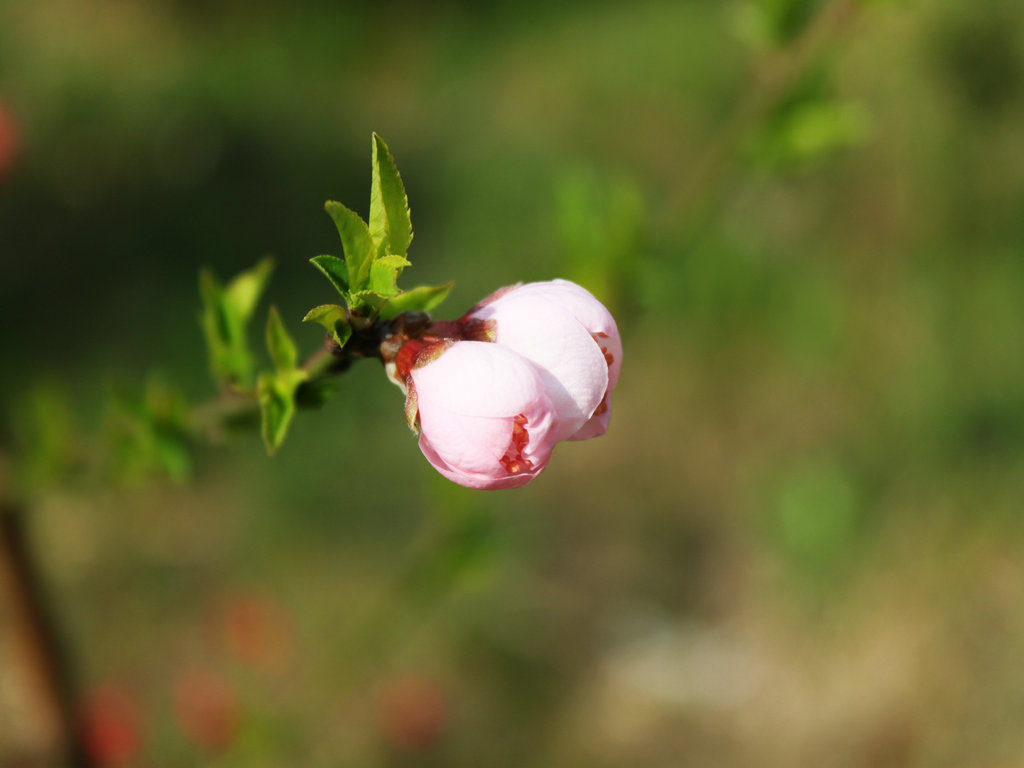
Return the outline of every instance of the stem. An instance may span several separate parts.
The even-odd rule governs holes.
[[[85,736],[76,706],[77,698],[70,665],[52,614],[49,610],[41,576],[25,531],[23,511],[0,500],[0,580],[4,588],[0,592],[16,644],[30,678],[30,688],[36,695],[38,709],[53,739],[53,757],[60,756],[65,764],[74,768],[91,768],[94,762],[86,746]]]
[[[237,389],[225,387],[219,395],[194,407],[187,420],[191,434],[213,440],[219,439],[226,425],[259,417],[259,401],[256,389]],[[300,367],[308,373],[308,382],[313,383],[345,372],[356,359],[380,357],[379,346],[385,330],[374,327],[370,333],[353,335],[342,349],[328,337],[322,346],[302,362]]]

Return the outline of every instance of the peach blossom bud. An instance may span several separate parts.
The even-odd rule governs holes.
[[[493,341],[532,361],[540,369],[545,388],[556,410],[559,422],[554,440],[580,440],[605,434],[610,416],[610,395],[617,382],[621,365],[622,348],[617,326],[609,311],[588,291],[572,282],[557,279],[502,288],[474,307],[459,321],[471,338]]]
[[[411,427],[419,426],[421,452],[440,473],[452,481],[473,489],[496,489],[522,486],[543,471],[556,441],[557,418],[536,366],[515,352],[499,345],[475,341],[443,341],[435,343],[407,342],[397,357],[397,372],[407,385],[406,415]]]

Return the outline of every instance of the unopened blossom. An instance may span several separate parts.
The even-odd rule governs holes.
[[[419,447],[430,463],[445,477],[468,488],[497,489],[521,486],[534,478],[545,468],[556,440],[557,416],[537,367],[519,354],[501,345],[477,341],[444,340],[430,343],[412,339],[403,346],[395,362],[395,377],[403,382],[407,392],[406,415],[411,427],[419,427]]]
[[[492,341],[532,361],[540,369],[545,388],[559,416],[554,440],[580,440],[605,434],[610,417],[611,393],[617,382],[621,365],[622,347],[616,323],[606,308],[584,288],[569,281],[558,279],[503,288],[476,305],[459,321],[469,337]]]

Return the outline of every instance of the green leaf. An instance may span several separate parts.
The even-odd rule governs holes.
[[[264,258],[253,268],[239,274],[230,282],[225,290],[225,297],[230,309],[237,314],[238,319],[243,326],[252,316],[274,268],[273,260],[269,258]]]
[[[370,289],[382,297],[395,296],[399,291],[396,284],[398,276],[404,267],[410,265],[409,261],[402,256],[393,254],[389,254],[374,261],[371,266],[370,283]]]
[[[36,381],[29,390],[20,396],[7,413],[13,446],[11,454],[18,477],[34,489],[54,486],[88,455],[75,420],[79,413],[74,407],[67,387],[74,384],[54,381]]]
[[[352,331],[345,308],[335,304],[316,306],[309,311],[303,319],[303,322],[314,322],[323,326],[340,348],[343,346],[351,335]]]
[[[405,311],[419,311],[428,312],[432,310],[445,300],[453,286],[453,281],[440,286],[419,286],[408,291],[402,292],[388,300],[380,310],[380,318],[386,320],[391,319]]]
[[[384,305],[387,299],[381,296],[376,292],[372,290],[364,290],[351,294],[353,312],[365,315],[367,309],[375,313]]]
[[[856,145],[866,137],[869,129],[869,119],[866,111],[857,105],[852,104],[827,102],[820,104],[806,106],[793,114],[790,123],[786,127],[786,138],[789,150],[796,159],[819,157],[834,150]]]
[[[153,375],[147,377],[144,391],[115,390],[110,393],[110,406],[106,427],[109,450],[109,469],[113,472],[114,478],[123,481],[130,481],[155,471],[163,472],[178,482],[187,479],[191,468],[190,441],[187,423],[189,411],[187,402],[181,393]]]
[[[232,378],[235,372],[231,360],[229,337],[231,333],[225,309],[223,286],[211,271],[205,268],[199,272],[199,287],[202,304],[200,322],[207,347],[211,371],[216,379],[221,380]]]
[[[347,287],[354,291],[364,288],[369,276],[370,265],[374,251],[373,243],[367,225],[360,216],[340,203],[328,200],[325,204],[325,209],[335,223],[341,238],[347,267]]]
[[[815,93],[822,88],[813,84],[806,86],[806,92],[797,94],[780,108],[748,144],[747,153],[751,161],[773,170],[781,170],[807,168],[824,161],[838,152],[862,144],[871,134],[870,114],[861,105],[837,100],[825,93]]]
[[[377,249],[390,253],[405,257],[413,235],[406,193],[393,159],[383,139],[374,132],[372,139],[372,177],[369,222],[369,232]]]
[[[342,259],[335,256],[327,255],[321,255],[308,259],[319,271],[325,275],[343,298],[347,298],[348,292],[348,276],[346,266]]]
[[[294,342],[285,328],[276,307],[272,306],[269,313],[266,331],[266,342],[272,361],[279,372],[289,371],[298,367],[298,351]]]
[[[615,297],[637,279],[631,266],[636,253],[643,251],[642,237],[645,230],[645,201],[638,185],[628,177],[607,177],[587,166],[578,166],[564,172],[558,181],[555,192],[555,216],[563,261],[560,270],[563,276],[585,286],[609,306],[615,303]]]
[[[271,260],[265,258],[256,267],[240,274],[224,287],[210,271],[205,269],[200,272],[199,285],[203,306],[200,319],[208,349],[211,370],[218,381],[235,385],[245,385],[250,381],[252,373],[252,362],[246,335],[246,326],[252,315],[269,278],[273,265]]]
[[[215,306],[220,303],[223,292],[223,286],[211,270],[205,267],[200,269],[199,276],[199,284],[200,296],[204,306]]]
[[[259,375],[258,394],[261,416],[261,433],[269,455],[273,454],[283,443],[296,409],[295,394],[308,375],[302,368],[277,373],[265,372]]]
[[[807,30],[824,5],[824,0],[753,0],[739,7],[738,32],[746,41],[761,46],[785,47],[793,45]]]

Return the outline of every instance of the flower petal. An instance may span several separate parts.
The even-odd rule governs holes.
[[[493,303],[482,308],[475,317],[494,321],[496,343],[517,352],[539,366],[546,390],[559,415],[558,441],[575,433],[590,417],[608,390],[609,369],[604,356],[587,329],[570,313],[541,295],[523,295],[513,292]]]
[[[492,343],[459,340],[424,365],[410,370],[409,398],[416,398],[420,425],[420,448],[426,458],[444,476],[467,487],[485,489],[514,487],[525,484],[544,469],[555,441],[556,414],[542,383],[537,367],[513,351]]]

